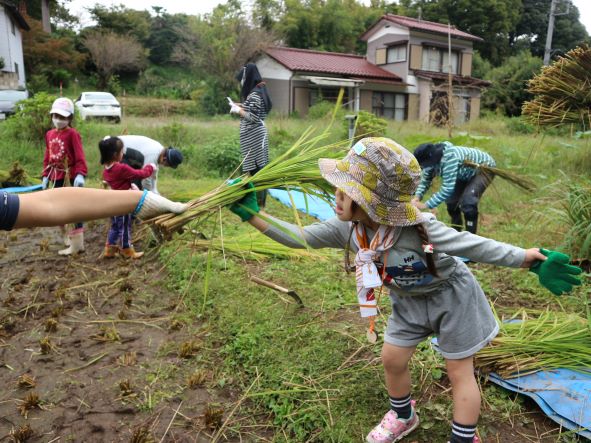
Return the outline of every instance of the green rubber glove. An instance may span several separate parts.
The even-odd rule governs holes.
[[[255,188],[253,184],[249,182],[245,187],[248,191],[239,201],[234,203],[229,206],[230,211],[231,211],[240,217],[243,222],[251,219],[254,215],[254,214],[259,212],[260,210],[256,197]],[[240,182],[240,178],[229,182],[228,183],[230,186]]]
[[[549,290],[555,295],[571,292],[573,285],[581,285],[581,280],[573,276],[583,273],[581,268],[569,264],[571,258],[567,255],[556,251],[547,250],[540,247],[540,252],[548,258],[544,261],[537,261],[529,270],[538,275],[540,284]]]

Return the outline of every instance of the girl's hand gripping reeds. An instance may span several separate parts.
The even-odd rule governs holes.
[[[255,188],[253,184],[249,182],[245,187],[247,191],[245,195],[238,201],[234,203],[229,206],[230,211],[239,216],[243,222],[248,221],[257,214],[260,210],[256,197]],[[238,178],[237,181],[231,181],[228,183],[230,186],[240,182]]]
[[[578,267],[570,264],[570,256],[556,251],[547,250],[540,247],[539,252],[544,258],[534,262],[530,267],[530,270],[538,275],[540,284],[548,289],[555,295],[559,295],[570,292],[574,285],[581,285],[581,280],[575,276],[581,274],[582,270]],[[527,259],[527,250],[526,252],[526,261]]]

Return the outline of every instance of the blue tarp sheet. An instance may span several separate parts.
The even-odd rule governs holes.
[[[284,190],[272,189],[268,191],[272,197],[278,200],[286,206],[291,207],[291,202],[289,194],[291,194],[297,209],[302,212],[306,213],[322,221],[326,220],[335,216],[333,208],[327,203],[319,198],[307,195],[298,191],[289,191],[289,193]],[[307,210],[306,212],[306,198],[307,200]]]
[[[504,379],[495,373],[488,374],[490,381],[504,388],[527,396],[533,399],[547,416],[564,427],[586,438],[591,440],[591,374],[578,372],[566,369],[559,369],[550,371],[540,371],[535,373],[508,379]],[[437,350],[437,339],[433,338],[432,343]]]
[[[22,187],[20,187],[0,188],[1,191],[4,191],[10,193],[25,193],[30,192],[37,191],[42,189],[42,184],[37,184],[39,185],[35,185]]]

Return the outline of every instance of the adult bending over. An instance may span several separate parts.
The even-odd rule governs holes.
[[[135,135],[123,135],[116,137],[123,142],[123,156],[122,163],[126,164],[135,169],[142,169],[150,164],[154,164],[175,169],[183,162],[183,156],[180,150],[173,147],[165,148],[162,144],[157,141],[145,136]],[[158,167],[150,176],[142,180],[137,180],[133,183],[140,189],[146,189],[158,194],[157,184],[158,176]],[[108,135],[105,139],[109,139]]]
[[[441,143],[431,144],[422,144],[416,148],[414,154],[423,170],[421,180],[412,202],[420,209],[433,209],[445,201],[447,206],[447,210],[451,218],[451,225],[456,229],[461,231],[464,225],[463,217],[465,221],[466,230],[472,233],[477,233],[478,217],[478,207],[479,201],[494,177],[486,172],[464,164],[466,160],[472,163],[494,167],[496,161],[488,154],[478,149],[456,146],[446,141]],[[421,200],[436,176],[441,176],[441,187],[423,204]]]

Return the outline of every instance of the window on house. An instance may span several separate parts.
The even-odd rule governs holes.
[[[407,44],[398,45],[387,48],[387,58],[386,63],[393,63],[406,61],[407,55]]]
[[[19,67],[18,63],[15,62],[14,65],[15,73],[17,74],[17,78],[19,78],[20,80]]]
[[[450,61],[447,49],[432,47],[423,47],[422,56],[422,62],[421,69],[424,70],[438,72],[449,72]],[[458,67],[459,55],[457,51],[451,51],[451,74],[458,74]]]
[[[320,101],[327,101],[336,103],[340,89],[341,88],[325,87],[310,87],[309,90],[309,106],[312,106]],[[345,88],[345,91],[343,99],[343,103],[348,103],[348,89],[350,88]]]
[[[397,121],[402,121],[407,119],[407,95],[405,94],[382,92],[373,92],[372,103],[372,110],[375,115],[386,118],[393,119]]]

